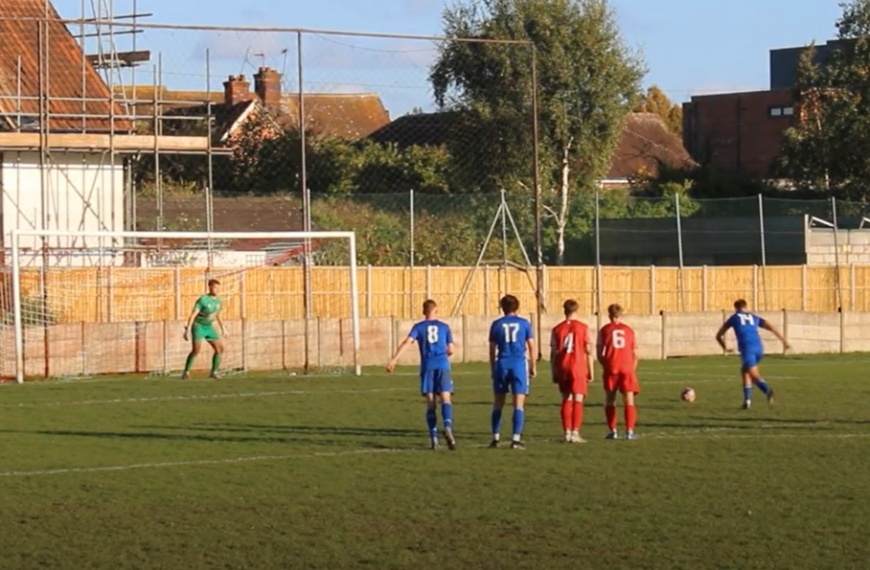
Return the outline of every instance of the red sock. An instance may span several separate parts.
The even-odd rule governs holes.
[[[634,430],[636,423],[637,415],[637,411],[636,406],[625,406],[625,414],[626,430]]]
[[[573,414],[572,431],[580,431],[582,425],[584,409],[583,402],[573,402]]]
[[[617,421],[616,406],[606,406],[605,408],[607,424],[610,431],[615,431],[617,427]]]
[[[562,402],[561,411],[561,416],[562,420],[563,430],[568,431],[571,429],[572,421],[572,406],[573,402],[567,399]]]

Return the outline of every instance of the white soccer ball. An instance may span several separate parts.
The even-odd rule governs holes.
[[[696,395],[694,389],[690,387],[686,387],[681,391],[680,396],[682,400],[691,403],[695,401]]]

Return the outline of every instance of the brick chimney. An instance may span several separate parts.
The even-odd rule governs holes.
[[[255,92],[265,106],[272,108],[279,108],[281,99],[281,74],[275,70],[267,67],[261,67],[254,76],[255,84]]]
[[[244,75],[234,76],[231,75],[224,84],[224,101],[226,105],[234,105],[245,101],[249,101],[252,97],[250,90],[250,82],[246,79]]]

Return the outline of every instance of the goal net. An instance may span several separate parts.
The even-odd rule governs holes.
[[[353,232],[198,233],[194,232],[72,232],[15,230],[6,256],[12,260],[0,279],[0,356],[3,376],[21,381],[29,377],[72,377],[126,374],[180,375],[192,346],[183,337],[185,323],[211,278],[220,281],[221,319],[227,331],[220,369],[223,376],[244,371],[360,372],[358,295],[355,238]],[[192,369],[193,377],[208,375],[213,351],[205,341]]]

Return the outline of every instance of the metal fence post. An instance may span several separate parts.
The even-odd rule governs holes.
[[[766,266],[766,251],[764,218],[763,197],[759,192],[758,197],[759,229],[761,260],[761,279],[762,283],[761,287],[761,291],[764,302],[763,305],[763,309],[769,309],[767,295]]]
[[[839,311],[843,308],[842,299],[841,283],[840,274],[839,243],[838,227],[837,206],[835,197],[831,197],[831,206],[833,229],[834,242],[835,272],[836,296],[836,305]]]

